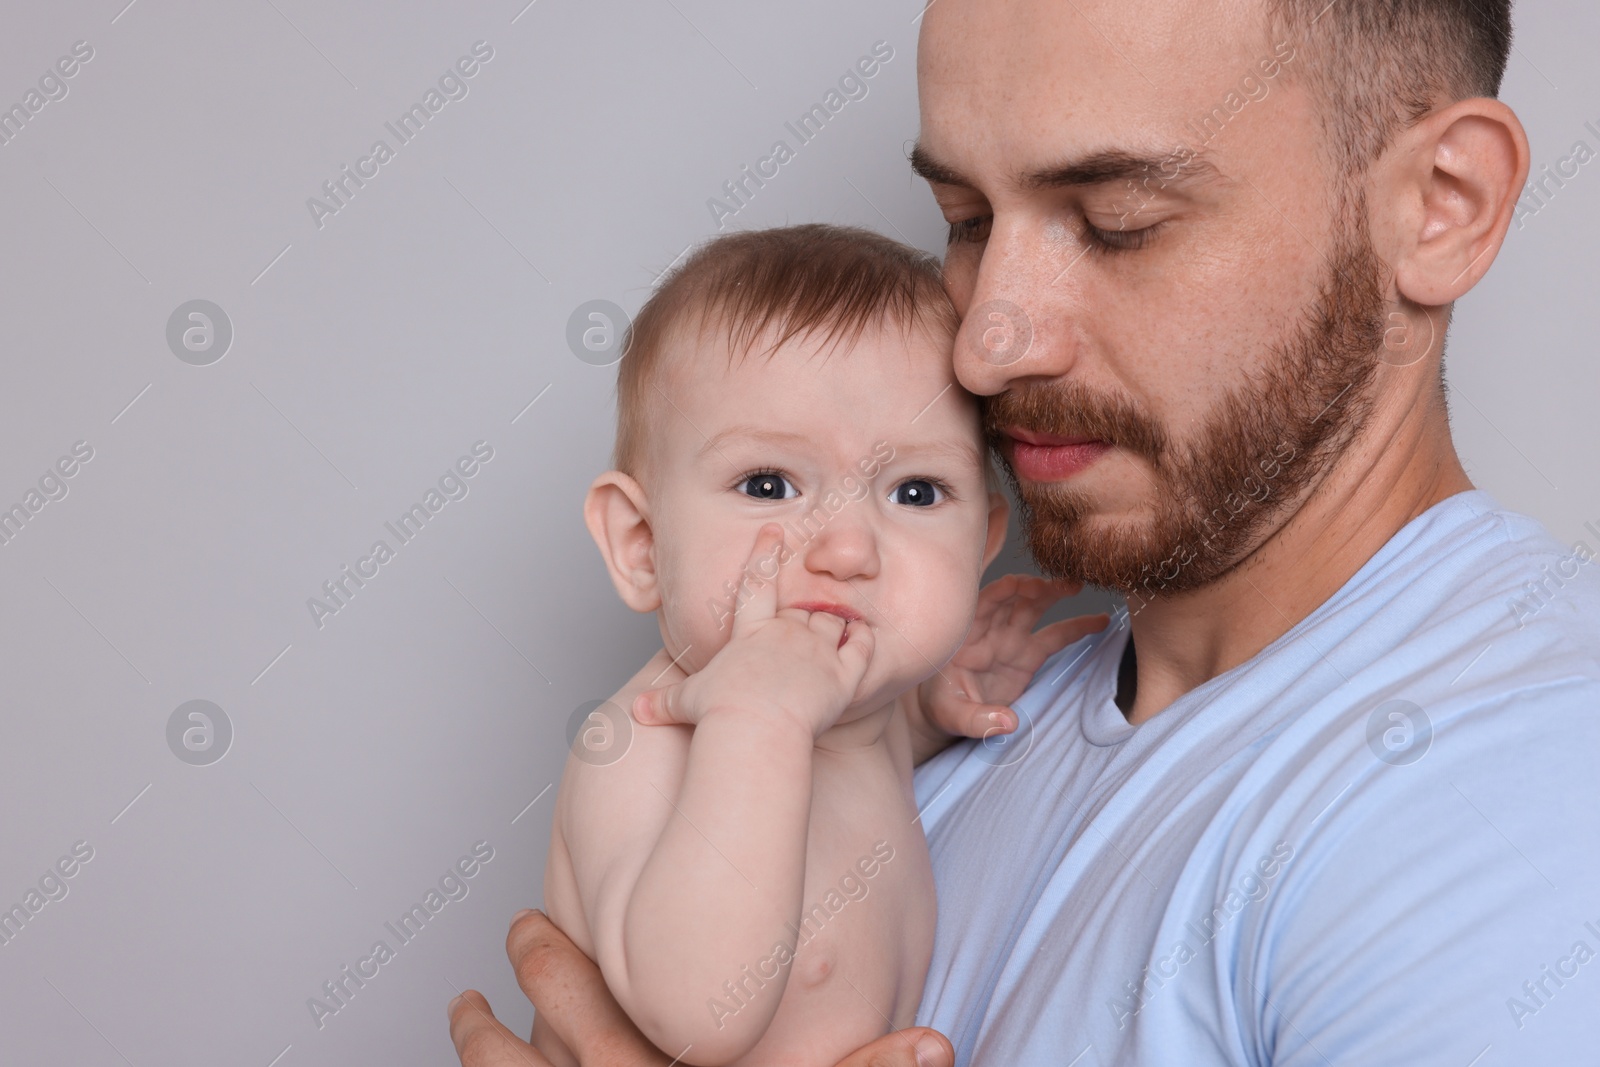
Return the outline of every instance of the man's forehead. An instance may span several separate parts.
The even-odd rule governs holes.
[[[1170,113],[1184,113],[1238,79],[1269,42],[1264,0],[994,0],[934,0],[924,15],[919,43],[918,76],[924,132],[970,123],[976,110],[1001,108],[1018,123],[1069,123],[1091,131],[1141,114],[1153,123]]]
[[[1268,29],[1268,0],[934,0],[924,8],[919,46],[967,45],[982,50],[1002,48],[1017,56],[1032,52],[1080,55],[1106,50],[1137,69],[1162,61],[1162,56],[1187,56],[1196,49],[1238,42],[1253,50]],[[1147,70],[1152,77],[1168,70]]]

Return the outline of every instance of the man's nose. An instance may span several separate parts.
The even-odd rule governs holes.
[[[809,573],[830,577],[840,582],[877,577],[880,565],[877,534],[866,510],[871,508],[871,501],[848,501],[839,514],[833,515],[812,534],[804,549],[804,565]]]
[[[1008,236],[997,227],[984,251],[955,346],[954,369],[960,384],[976,395],[996,395],[1028,379],[1056,379],[1068,373],[1077,359],[1081,294],[1072,273],[1083,266],[1075,258],[1082,251],[1039,235],[1015,234]]]

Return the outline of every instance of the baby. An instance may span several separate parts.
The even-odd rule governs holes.
[[[598,965],[613,995],[651,1042],[683,1063],[827,1066],[891,1029],[912,1025],[932,951],[935,884],[912,790],[912,765],[960,734],[982,736],[1015,728],[1009,703],[1048,654],[1104,624],[1102,616],[1032,630],[1043,611],[1071,587],[1012,576],[979,593],[981,574],[1003,545],[1008,508],[993,486],[976,401],[953,381],[950,354],[960,324],[932,258],[865,230],[811,225],[725,236],[706,244],[664,280],[635,320],[619,375],[616,467],[593,482],[584,515],[620,597],[636,611],[656,613],[664,648],[611,699],[627,748],[618,759],[569,758],[556,805],[545,885],[546,912]],[[576,1061],[541,1021],[534,1042],[559,1067]]]

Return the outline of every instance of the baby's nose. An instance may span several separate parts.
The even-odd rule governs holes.
[[[803,549],[806,569],[810,572],[829,576],[841,581],[873,578],[878,574],[879,562],[876,537],[869,523],[862,517],[848,515],[848,508],[811,534]]]

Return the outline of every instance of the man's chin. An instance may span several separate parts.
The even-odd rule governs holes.
[[[1086,488],[1017,485],[1025,540],[1032,558],[1043,573],[1052,578],[1079,581],[1124,595],[1157,587],[1172,592],[1202,584],[1215,576],[1215,561],[1202,556],[1205,546],[1202,531],[1173,500],[1145,499],[1126,503],[1115,499],[1107,500]]]
[[[1066,507],[1052,493],[1052,499],[1023,501],[1023,528],[1028,551],[1043,574],[1056,579],[1075,580],[1127,596],[1150,597],[1188,592],[1210,585],[1228,574],[1261,543],[1256,527],[1270,524],[1278,509],[1264,509],[1251,516],[1238,516],[1229,524],[1211,528],[1202,521],[1191,521],[1181,508],[1152,506],[1133,513],[1102,513],[1087,505]]]
[[[1153,522],[1147,515],[1140,518],[1107,516],[1087,509],[1068,509],[1024,503],[1024,534],[1030,554],[1043,573],[1052,578],[1074,580],[1125,594],[1135,588],[1156,564],[1166,558],[1153,535]]]

